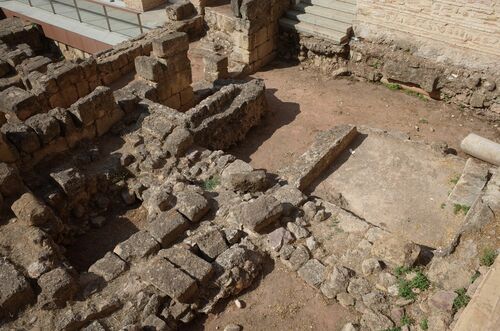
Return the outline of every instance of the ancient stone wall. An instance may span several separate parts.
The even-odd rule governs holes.
[[[240,141],[244,138],[250,129],[259,123],[262,117],[267,110],[267,105],[265,97],[265,87],[263,81],[257,80],[244,84],[228,85],[213,95],[206,99],[186,113],[190,120],[190,127],[194,135],[195,142],[202,146],[213,149],[226,149]]]
[[[500,3],[494,0],[474,1],[460,0],[456,1],[440,0],[405,0],[401,1],[389,0],[357,0],[358,9],[355,25],[355,35],[373,41],[395,42],[407,47],[418,55],[441,62],[447,61],[451,63],[471,68],[497,68],[500,61]]]
[[[205,7],[205,20],[209,30],[209,35],[214,38],[221,38],[227,40],[231,46],[228,52],[230,62],[242,64],[244,67],[242,71],[247,73],[254,72],[264,65],[270,62],[275,57],[278,44],[278,20],[289,5],[289,1],[279,0],[252,0],[248,1],[244,1],[236,14],[231,8],[211,7]]]
[[[99,86],[91,93],[81,98],[68,108],[55,108],[47,112],[37,113],[25,118],[9,121],[2,125],[0,138],[3,148],[0,152],[0,162],[18,162],[27,167],[35,165],[46,157],[63,152],[73,147],[79,142],[85,139],[92,139],[105,133],[117,122],[123,117],[124,113],[118,106],[115,101],[111,90],[107,87]]]

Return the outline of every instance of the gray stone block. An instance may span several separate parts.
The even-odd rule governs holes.
[[[192,277],[198,281],[202,284],[205,284],[210,278],[213,274],[214,271],[212,265],[194,254],[190,251],[184,248],[176,246],[165,250],[161,250],[158,255],[165,258],[173,264],[179,267]]]
[[[177,203],[175,208],[189,220],[192,222],[199,222],[204,215],[209,211],[210,207],[208,200],[202,195],[192,190],[183,190],[183,191],[176,193]]]
[[[196,296],[198,289],[196,281],[179,269],[165,259],[160,257],[157,257],[149,262],[149,264],[141,274],[141,278],[146,282],[160,290],[163,294],[171,297],[182,303],[190,303]]]
[[[160,213],[154,220],[147,225],[147,230],[152,237],[156,239],[160,243],[163,248],[167,248],[174,242],[189,228],[189,224],[187,220],[178,212],[174,210],[169,211]]]
[[[118,257],[118,256],[111,252],[108,252],[104,257],[98,260],[92,265],[89,267],[88,271],[97,275],[101,277],[106,281],[110,281],[114,279],[124,272],[128,268],[127,263]]]
[[[159,251],[160,247],[159,243],[146,231],[139,231],[131,236],[130,238],[119,244],[114,248],[113,252],[126,262],[130,262],[135,261],[139,259],[147,257]]]
[[[314,287],[319,288],[325,279],[325,275],[326,267],[317,260],[315,259],[311,259],[304,264],[298,271],[298,275],[303,279],[310,285]]]
[[[32,289],[29,283],[23,275],[15,269],[17,268],[4,258],[0,258],[0,317],[8,317],[9,314],[17,314],[20,310],[22,308],[33,301],[35,297]]]
[[[250,230],[259,232],[266,227],[280,219],[283,209],[282,205],[273,197],[269,195],[263,195],[255,200],[247,203],[243,203],[236,207],[233,213],[234,220],[235,220]]]

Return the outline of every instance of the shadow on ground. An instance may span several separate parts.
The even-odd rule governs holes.
[[[276,89],[266,89],[266,94],[269,110],[264,116],[260,125],[250,130],[244,141],[235,147],[231,148],[228,152],[247,162],[251,162],[251,155],[257,151],[261,145],[273,135],[280,128],[294,121],[300,112],[300,106],[298,103],[290,102],[285,102],[276,97]]]

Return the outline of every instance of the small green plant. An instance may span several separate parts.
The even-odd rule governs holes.
[[[423,118],[422,117],[419,121],[419,123],[424,124],[428,124],[429,123],[427,119]]]
[[[423,94],[410,90],[405,90],[404,93],[410,96],[416,97],[423,101],[428,101],[428,100]]]
[[[467,214],[470,208],[470,206],[463,205],[459,204],[454,204],[454,208],[453,210],[455,215],[456,215],[462,212],[465,216]]]
[[[473,283],[478,279],[481,274],[479,271],[476,271],[472,277],[471,278],[470,282]]]
[[[421,320],[419,324],[420,324],[420,328],[425,331],[428,330],[428,319],[426,318],[422,320]]]
[[[466,293],[466,289],[464,288],[462,288],[457,290],[454,292],[458,295],[457,296],[454,300],[453,305],[453,309],[456,311],[464,307],[469,303],[470,299],[470,298]]]
[[[220,180],[219,177],[211,177],[203,182],[202,186],[203,188],[204,189],[208,191],[212,191],[220,184]]]
[[[460,177],[459,175],[456,175],[450,179],[450,183],[454,184],[455,186],[458,182]]]
[[[414,324],[414,320],[410,317],[406,315],[404,315],[401,319],[400,324],[403,326],[408,325],[412,325]]]
[[[446,207],[446,203],[442,203],[441,205],[441,209],[444,209]]]
[[[493,264],[498,254],[497,253],[494,249],[489,248],[485,248],[487,249],[484,249],[482,254],[480,258],[480,261],[481,265],[489,267]]]
[[[385,86],[389,89],[394,91],[399,90],[401,89],[401,85],[396,83],[384,83],[384,87]]]
[[[388,328],[382,331],[401,331],[401,327],[391,327],[393,328]]]
[[[411,268],[404,266],[398,266],[394,271],[395,275],[399,277],[404,275],[412,271],[412,268]]]
[[[398,289],[398,293],[400,297],[407,299],[415,299],[416,295],[415,290],[423,291],[427,290],[430,286],[430,282],[423,272],[419,270],[406,267],[400,267],[395,270],[395,272],[399,279]],[[405,279],[405,275],[410,272],[416,272],[415,276],[410,280]]]

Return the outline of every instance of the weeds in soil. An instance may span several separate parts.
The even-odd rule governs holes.
[[[394,327],[390,328],[383,330],[384,331],[401,331],[401,327]]]
[[[455,292],[458,296],[454,299],[453,306],[454,311],[458,311],[460,309],[466,307],[470,300],[470,298],[466,293],[466,289],[464,288],[462,288],[455,291]]]
[[[208,191],[212,191],[220,184],[220,180],[219,177],[211,177],[203,182],[202,186],[203,188],[204,189]]]
[[[427,119],[423,118],[422,117],[419,121],[419,123],[424,124],[428,124],[429,123]]]
[[[444,209],[446,207],[446,203],[442,203],[441,205],[441,209]]]
[[[424,101],[428,101],[428,100],[423,94],[410,90],[405,90],[404,93],[410,96],[416,97],[421,100]]]
[[[450,179],[450,183],[454,184],[455,186],[458,182],[460,177],[460,175],[456,175]]]
[[[428,330],[428,319],[426,318],[422,320],[421,320],[419,324],[420,324],[420,328],[425,331]]]
[[[399,90],[401,89],[401,85],[400,84],[392,83],[383,83],[385,87],[387,87],[389,89],[394,91]]]
[[[480,261],[481,265],[489,267],[493,264],[498,254],[497,253],[494,249],[489,248],[485,248],[487,249],[484,249],[481,257],[480,256]]]
[[[463,205],[459,204],[454,204],[454,208],[453,210],[455,215],[459,214],[461,212],[465,215],[467,214],[470,208],[470,206]]]
[[[398,277],[399,281],[398,288],[398,293],[400,297],[407,299],[416,299],[416,290],[421,291],[427,290],[430,286],[430,282],[423,272],[415,268],[402,267],[398,267],[395,272]],[[407,280],[404,276],[409,272],[414,272],[417,274],[411,280]]]
[[[476,271],[472,277],[471,278],[470,282],[473,283],[478,279],[481,274],[479,271]]]
[[[401,319],[400,324],[401,322],[401,326],[409,325],[413,325],[414,324],[414,320],[410,317],[406,315],[404,315]]]

